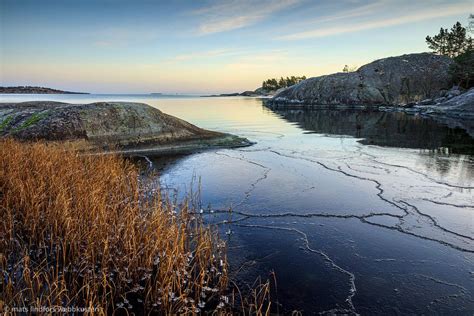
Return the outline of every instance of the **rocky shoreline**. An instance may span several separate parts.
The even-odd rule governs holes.
[[[142,103],[106,102],[87,104],[70,104],[66,103],[34,101],[19,103],[0,103],[0,137],[10,137],[24,141],[34,141],[38,140],[73,143],[82,150],[93,151],[117,152],[126,155],[159,155],[188,153],[215,148],[241,147],[253,144],[246,139],[233,135],[206,130],[195,126],[185,121],[164,113],[157,109]]]
[[[428,116],[444,123],[452,127],[459,127],[465,130],[474,138],[474,87],[467,91],[457,86],[453,86],[449,71],[453,61],[448,57],[425,53],[421,53],[381,59],[360,67],[356,72],[340,73],[307,79],[280,92],[272,98],[264,101],[265,106],[275,110],[286,109],[365,109],[395,112],[403,112],[414,115]]]
[[[452,93],[450,92],[459,91],[456,87],[447,91],[443,102],[439,103],[432,99],[426,99],[409,105],[397,106],[390,106],[382,105],[378,106],[363,104],[355,104],[349,105],[345,104],[325,105],[319,105],[300,103],[293,103],[289,104],[285,103],[273,103],[272,100],[266,100],[263,104],[273,110],[294,110],[298,109],[305,110],[346,110],[350,109],[355,110],[372,110],[384,112],[400,112],[412,115],[416,115],[431,118],[452,128],[460,128],[466,131],[470,136],[474,138],[474,88],[460,94],[456,92]]]
[[[389,111],[394,112],[396,111],[414,115],[419,115],[431,118],[453,128],[460,128],[466,130],[470,136],[474,138],[474,88],[471,89],[455,97],[453,97],[441,103],[428,102],[429,100],[426,101],[427,105],[419,104],[409,107],[380,107],[379,109],[383,111]]]
[[[409,113],[418,113],[426,115],[437,115],[453,117],[457,117],[465,119],[474,119],[474,88],[472,88],[465,93],[460,94],[458,89],[453,91],[457,91],[456,96],[441,97],[436,100],[428,99],[409,106],[380,107],[380,109],[388,111],[401,111]]]
[[[463,117],[466,118],[474,118],[474,88],[461,92],[458,87],[453,87],[452,89],[442,93],[446,95],[435,99],[427,99],[417,102],[412,102],[408,104],[397,105],[373,104],[321,104],[307,103],[298,101],[288,102],[280,102],[273,99],[265,100],[264,105],[272,109],[377,109],[385,111],[401,111],[409,113],[415,113],[434,114]]]

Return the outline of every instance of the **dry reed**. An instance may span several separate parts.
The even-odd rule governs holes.
[[[216,231],[204,225],[199,217],[183,203],[180,208],[157,194],[152,197],[144,193],[145,185],[140,182],[138,169],[131,163],[117,156],[105,155],[86,156],[59,146],[42,143],[22,143],[11,140],[0,140],[0,266],[2,274],[0,281],[0,299],[6,306],[51,307],[90,307],[89,314],[105,314],[130,311],[137,313],[178,313],[193,314],[203,311],[229,311],[227,264],[224,243],[219,240]],[[256,294],[252,313],[269,313],[258,308],[263,291],[268,292],[263,286]]]

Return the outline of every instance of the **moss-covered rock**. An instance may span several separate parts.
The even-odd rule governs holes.
[[[112,149],[124,152],[175,153],[193,151],[207,148],[247,146],[251,143],[246,139],[231,135],[202,129],[178,118],[166,114],[146,104],[140,103],[106,102],[87,104],[71,104],[55,102],[45,102],[40,101],[11,104],[0,104],[0,135],[13,137],[17,139],[29,140],[67,141],[85,140],[95,148]]]

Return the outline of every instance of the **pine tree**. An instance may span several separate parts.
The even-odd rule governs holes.
[[[287,86],[287,81],[282,77],[281,77],[278,84],[278,88],[282,88]]]
[[[433,37],[427,36],[426,39],[429,48],[435,52],[441,55],[445,55],[453,58],[470,50],[473,46],[473,42],[472,38],[467,35],[467,30],[462,26],[460,22],[457,22],[450,30],[441,28],[439,33]]]
[[[293,76],[289,77],[281,77],[278,80],[274,78],[270,79],[268,79],[262,82],[262,87],[263,89],[268,91],[277,90],[281,88],[284,88],[289,87],[300,82],[301,81],[306,79],[306,76],[296,77],[297,76]]]

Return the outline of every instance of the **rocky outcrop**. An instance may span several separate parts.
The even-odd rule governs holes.
[[[381,59],[360,67],[356,72],[342,73],[310,78],[288,88],[274,96],[267,104],[272,107],[283,105],[301,106],[314,105],[330,106],[335,105],[403,105],[439,96],[440,91],[446,91],[450,86],[451,81],[448,70],[453,61],[449,58],[428,53],[419,53]]]
[[[464,93],[454,97],[445,102],[440,105],[444,108],[451,113],[463,113],[468,114],[474,116],[474,88],[471,88],[470,90]]]
[[[245,146],[251,144],[248,140],[231,135],[201,129],[187,122],[164,113],[157,109],[145,104],[138,103],[107,102],[87,104],[72,104],[53,102],[27,102],[12,104],[0,104],[0,135],[13,137],[22,140],[70,141],[84,140],[94,148],[109,149],[117,149],[122,152],[155,154],[185,152],[214,147],[228,147]]]

